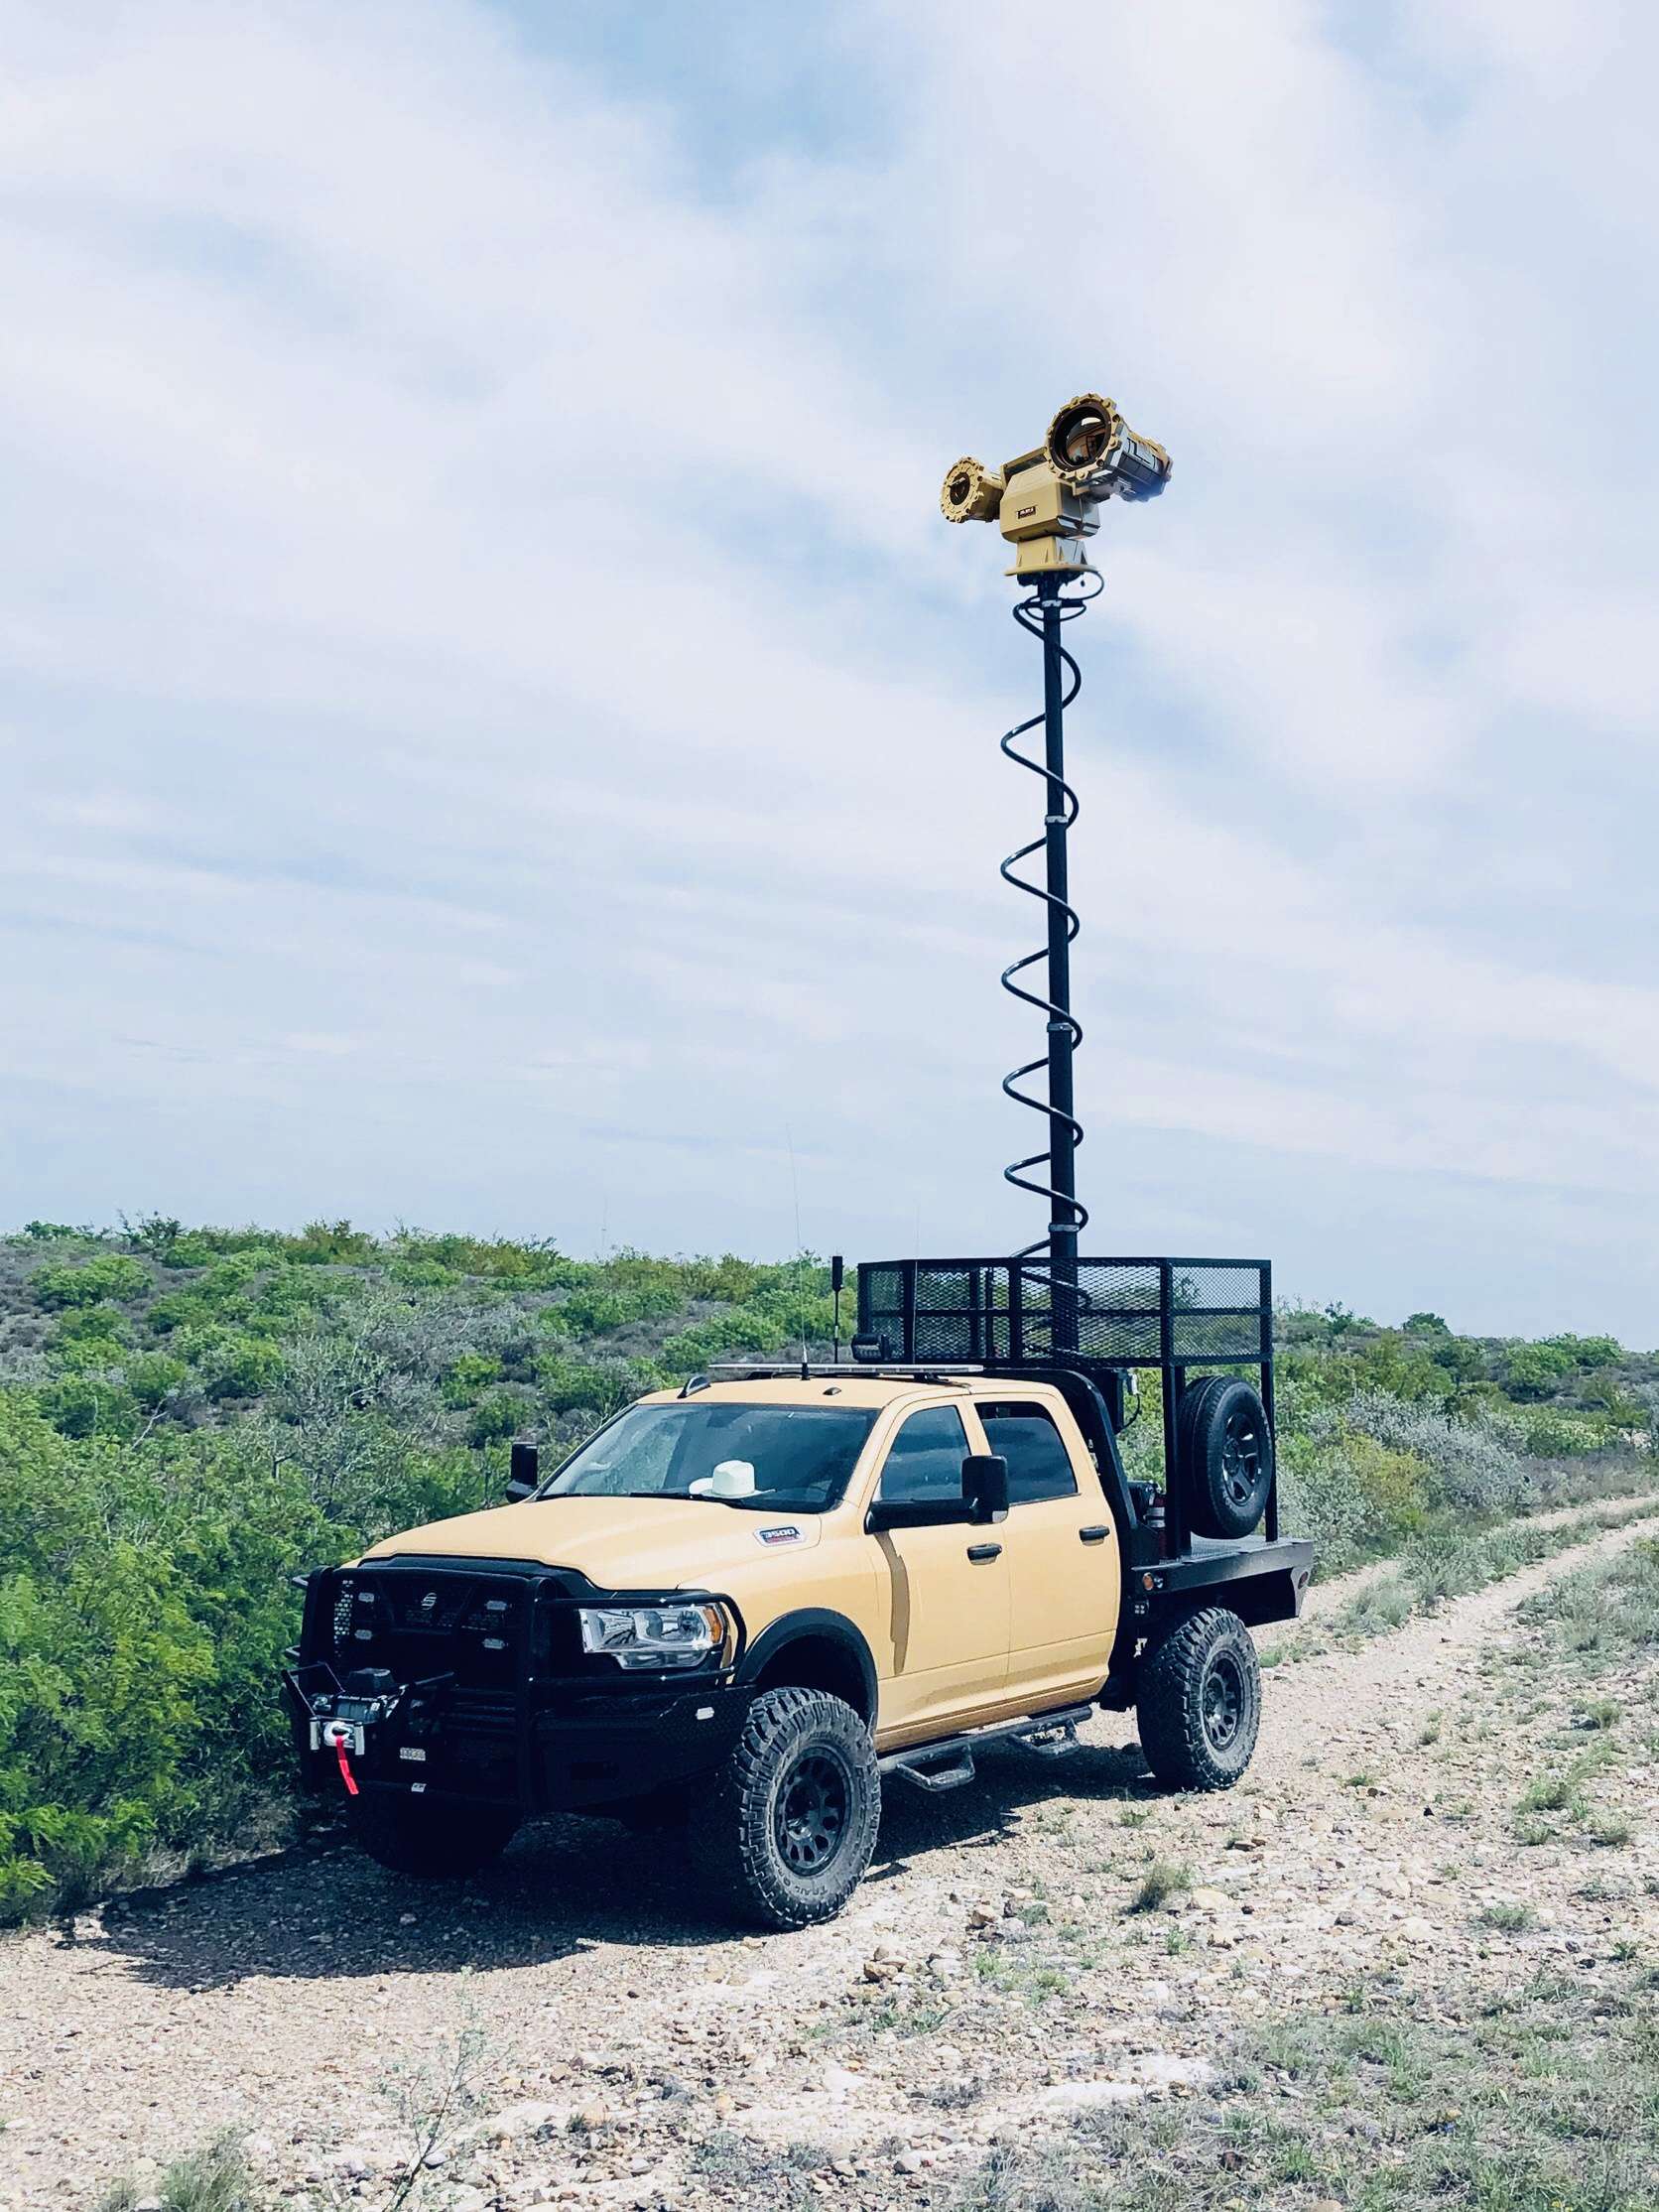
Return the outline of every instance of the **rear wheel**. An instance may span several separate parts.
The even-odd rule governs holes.
[[[775,1928],[799,1928],[839,1912],[862,1878],[873,1850],[880,1811],[879,1778],[870,1732],[850,1706],[827,1692],[793,1687],[766,1691],[755,1699],[741,1737],[695,1831],[704,1873],[714,1890],[744,1918]]]
[[[1137,1707],[1142,1748],[1157,1779],[1174,1788],[1212,1790],[1231,1786],[1245,1772],[1257,1741],[1261,1704],[1260,1673],[1253,1641],[1241,1618],[1227,1609],[1212,1607],[1178,1624],[1142,1660]]]
[[[348,1820],[355,1842],[379,1864],[396,1873],[421,1878],[459,1878],[476,1872],[499,1857],[518,1827],[517,1815],[489,1807],[441,1803],[410,1794],[370,1791],[348,1801]]]

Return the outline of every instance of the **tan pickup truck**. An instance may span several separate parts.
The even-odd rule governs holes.
[[[566,1810],[609,1812],[677,1837],[745,1918],[790,1927],[835,1913],[860,1880],[874,1848],[884,1777],[938,1790],[966,1782],[987,1733],[1063,1753],[1094,1705],[1135,1709],[1151,1768],[1172,1786],[1223,1788],[1244,1770],[1256,1742],[1261,1686],[1248,1625],[1297,1613],[1312,1566],[1311,1546],[1272,1535],[1187,1533],[1172,1554],[1166,1494],[1125,1482],[1107,1393],[1079,1366],[967,1371],[875,1364],[737,1372],[644,1397],[604,1426],[544,1481],[519,1452],[515,1501],[392,1536],[355,1563],[309,1577],[303,1639],[286,1678],[301,1757],[314,1783],[341,1791],[363,1847],[400,1873],[466,1874],[500,1853],[523,1819]],[[1271,1444],[1258,1393],[1225,1373],[1188,1387],[1189,1522],[1261,1518],[1271,1484]]]

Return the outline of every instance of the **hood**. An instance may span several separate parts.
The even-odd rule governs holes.
[[[818,1515],[756,1510],[684,1498],[570,1496],[520,1502],[446,1519],[387,1538],[364,1555],[368,1561],[405,1554],[521,1560],[576,1570],[600,1588],[641,1590],[714,1586],[729,1572],[758,1561],[770,1547],[796,1551],[819,1544],[821,1533]],[[764,1536],[766,1530],[795,1530],[795,1536]]]

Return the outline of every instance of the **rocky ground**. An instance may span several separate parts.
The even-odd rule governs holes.
[[[977,1784],[937,1800],[891,1786],[875,1866],[846,1916],[826,1927],[763,1939],[735,1936],[699,1915],[667,1847],[598,1821],[553,1823],[522,1834],[498,1869],[459,1889],[415,1888],[343,1850],[199,1885],[0,1942],[0,2212],[93,2205],[121,2173],[144,2203],[166,2161],[223,2130],[245,2134],[255,2195],[298,2212],[709,2204],[1083,2205],[1021,2164],[1108,2115],[1136,2111],[1153,2147],[1227,2127],[1240,2050],[1299,2022],[1382,2010],[1432,2036],[1504,2005],[1519,1986],[1568,1992],[1587,2017],[1617,2012],[1628,1977],[1659,1964],[1659,1743],[1651,1716],[1655,1655],[1633,1648],[1588,1676],[1516,1609],[1528,1595],[1659,1527],[1652,1519],[1610,1532],[1363,1645],[1296,1655],[1296,1631],[1275,1630],[1261,1750],[1245,1783],[1223,1797],[1164,1797],[1147,1781],[1128,1720],[1098,1719],[1074,1757],[1053,1762],[1012,1748],[984,1755]],[[1340,2147],[1289,2162],[1271,2202],[1328,2209]],[[1347,2108],[1338,2133],[1398,2161],[1383,2125]],[[1296,2067],[1286,2060],[1270,2093],[1295,2102]],[[1199,2193],[1180,2201],[1234,2206],[1259,2197]]]

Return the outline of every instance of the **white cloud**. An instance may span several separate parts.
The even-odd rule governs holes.
[[[1658,919],[1641,813],[1652,720],[1650,363],[1624,344],[1656,260],[1630,205],[1651,175],[1640,88],[1653,33],[1634,11],[1462,5],[1403,12],[1343,49],[1311,3],[1103,10],[1095,34],[982,1],[852,15],[803,65],[861,113],[860,57],[883,57],[881,129],[693,158],[684,89],[593,79],[467,0],[237,13],[172,1],[17,19],[0,257],[0,454],[19,516],[0,553],[11,972],[0,1026],[18,1083],[6,1210],[399,1215],[672,1244],[788,1242],[787,1124],[817,1242],[1020,1235],[1027,1212],[993,1182],[1025,1132],[994,1077],[1036,1046],[993,982],[1033,923],[993,870],[1036,807],[993,743],[1035,696],[1035,657],[1006,621],[996,539],[933,522],[938,471],[964,445],[1001,458],[1073,388],[1100,379],[1177,456],[1170,497],[1102,532],[1108,595],[1078,633],[1087,682],[1074,724],[1089,1191],[1098,1225],[1192,1244],[1204,1223],[1287,1249],[1310,1290],[1398,1307],[1435,1302],[1439,1266],[1488,1321],[1549,1319],[1516,1286],[1541,1271],[1563,1318],[1659,1336],[1659,1290],[1620,1247],[1655,1217],[1659,995],[1638,950]]]

